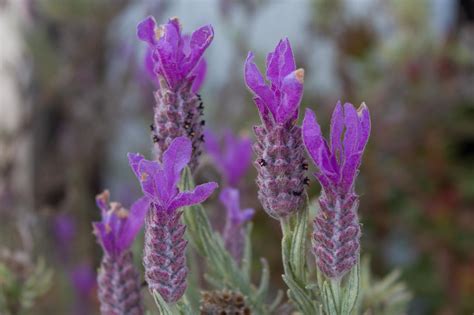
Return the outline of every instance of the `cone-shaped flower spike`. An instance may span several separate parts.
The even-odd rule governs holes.
[[[254,55],[249,53],[245,65],[245,82],[254,95],[254,101],[259,111],[262,122],[262,125],[254,127],[257,140],[254,149],[257,155],[256,166],[258,173],[257,182],[259,189],[258,196],[266,212],[274,218],[279,218],[287,216],[301,207],[304,199],[305,172],[307,165],[305,161],[300,128],[296,125],[303,89],[304,69],[296,69],[295,61],[289,41],[285,39],[280,41],[274,51],[268,54],[266,64],[266,74],[269,84],[267,84],[254,62]]]
[[[352,104],[347,103],[343,106],[338,102],[333,113],[331,121],[330,140],[329,144],[323,137],[314,113],[309,108],[306,112],[303,124],[303,139],[308,152],[317,168],[315,175],[322,187],[322,192],[319,200],[320,210],[314,221],[313,250],[319,269],[327,276],[331,278],[340,278],[357,263],[360,247],[360,229],[357,211],[359,200],[354,188],[356,178],[364,150],[370,134],[370,115],[367,107],[363,103],[357,111]]]
[[[171,303],[178,301],[184,293],[186,286],[187,269],[186,265],[185,250],[187,242],[184,238],[185,227],[180,220],[182,212],[177,209],[181,207],[200,203],[207,199],[217,187],[217,184],[212,182],[196,186],[193,191],[179,192],[178,187],[181,172],[191,160],[192,143],[187,137],[178,137],[172,141],[170,145],[163,155],[163,163],[146,160],[142,155],[129,153],[129,163],[140,183],[144,195],[144,199],[149,208],[145,221],[145,240],[143,261],[145,269],[145,278],[151,291],[158,291],[166,302]]]

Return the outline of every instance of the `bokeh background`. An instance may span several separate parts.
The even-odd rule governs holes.
[[[259,122],[257,111],[243,82],[243,63],[248,50],[254,51],[262,68],[266,53],[272,50],[280,38],[289,37],[299,66],[305,69],[305,92],[302,106],[315,110],[327,133],[330,114],[337,100],[359,104],[365,100],[372,114],[373,129],[358,181],[361,198],[360,214],[363,225],[363,254],[371,256],[371,267],[376,275],[383,276],[396,267],[402,269],[402,277],[414,296],[408,314],[472,314],[474,306],[474,0],[240,0],[0,0],[0,262],[10,270],[9,276],[23,284],[34,275],[39,283],[30,285],[30,300],[38,295],[29,314],[97,314],[95,274],[102,252],[91,232],[91,221],[99,219],[99,212],[94,203],[94,195],[109,187],[113,198],[129,206],[139,195],[139,188],[127,164],[126,153],[137,151],[150,154],[151,142],[148,126],[152,122],[153,84],[143,65],[145,46],[135,38],[135,25],[147,15],[154,15],[159,22],[178,15],[186,33],[208,22],[215,27],[215,39],[205,55],[209,69],[202,91],[207,125],[218,134],[230,127],[234,132],[252,135],[251,127]],[[243,206],[257,208],[253,234],[255,264],[261,255],[270,259],[273,289],[282,288],[279,225],[262,211],[256,197],[255,170],[250,166],[242,187]],[[204,155],[198,178],[221,180],[211,160]],[[225,211],[215,197],[207,204],[216,228],[220,228]],[[309,192],[312,199],[319,194],[319,186],[312,177]],[[50,288],[40,284],[53,271]],[[6,283],[5,273],[0,271],[0,287]]]

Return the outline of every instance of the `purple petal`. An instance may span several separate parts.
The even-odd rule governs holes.
[[[359,135],[357,151],[363,151],[368,141],[371,129],[370,113],[365,103],[362,103],[357,112],[359,117]]]
[[[105,223],[101,222],[94,222],[93,225],[94,233],[97,237],[97,239],[99,243],[102,247],[104,251],[105,252],[109,255],[114,255],[114,250],[115,246],[112,234],[109,227],[107,227]]]
[[[153,45],[156,43],[156,23],[155,19],[151,16],[148,17],[138,24],[137,29],[137,37],[141,40]]]
[[[189,162],[191,158],[192,150],[192,145],[191,140],[184,136],[173,139],[171,143],[167,150],[163,153],[163,168],[165,173],[166,179],[166,187],[159,187],[162,189],[167,189],[167,195],[173,195],[179,181],[181,172],[184,168]]]
[[[190,73],[196,66],[201,59],[204,52],[213,40],[214,34],[213,29],[211,25],[206,25],[193,32],[191,36],[190,43],[190,53],[186,57],[183,64],[182,69],[183,73]]]
[[[194,77],[193,83],[191,89],[193,93],[197,93],[202,85],[204,81],[207,69],[207,65],[206,60],[202,59],[201,60],[195,68],[192,73],[192,77],[193,75]]]
[[[237,186],[240,180],[250,166],[252,157],[252,147],[251,140],[248,136],[244,136],[240,139],[236,137],[229,131],[226,135],[225,139],[226,143],[226,150],[225,154],[227,181],[229,185],[233,186]]]
[[[245,63],[244,76],[246,84],[250,90],[252,90],[256,96],[258,96],[265,105],[275,117],[276,113],[276,109],[275,98],[270,88],[266,85],[263,77],[259,70],[254,62],[254,57],[253,53],[249,52],[248,56]],[[262,108],[262,104],[257,104],[261,115],[263,115]]]
[[[168,23],[159,27],[161,34],[161,36],[155,45],[156,51],[159,57],[160,64],[160,68],[166,81],[171,88],[175,88],[183,77],[180,67],[182,56],[182,48],[181,50],[182,42],[179,31],[173,23]]]
[[[110,193],[108,190],[104,190],[101,194],[96,195],[95,201],[96,199],[96,205],[101,209],[101,213],[103,218],[105,217],[107,212],[109,208]]]
[[[266,76],[272,83],[278,87],[280,87],[284,78],[296,69],[295,61],[289,40],[287,38],[280,41],[274,51],[274,52],[268,54],[267,59],[267,69]]]
[[[224,188],[220,194],[219,198],[222,204],[226,207],[228,216],[229,217],[234,220],[239,218],[240,210],[239,192],[237,189],[229,188]]]
[[[341,174],[341,178],[340,189],[345,193],[350,192],[354,182],[361,160],[362,152],[358,152],[347,158],[342,168]]]
[[[303,141],[306,148],[311,157],[318,168],[321,168],[322,164],[322,154],[324,145],[320,127],[317,121],[315,113],[311,109],[306,109],[305,116],[303,121],[302,128]]]
[[[290,119],[295,116],[294,114],[298,111],[299,105],[301,101],[303,93],[303,87],[304,69],[298,69],[285,77],[282,82],[281,87],[282,98],[281,103],[277,110],[276,121],[281,124],[285,123]]]
[[[131,206],[130,211],[124,225],[120,235],[119,236],[119,244],[122,249],[126,249],[130,247],[137,234],[140,230],[143,225],[145,216],[150,206],[150,201],[147,197],[143,197],[138,200]]]
[[[155,161],[151,161],[143,159],[139,164],[137,177],[140,182],[142,189],[143,193],[149,198],[155,201],[163,201],[166,197],[166,187],[159,185],[166,181],[161,165]]]
[[[213,192],[218,186],[216,182],[210,182],[208,183],[202,184],[195,187],[193,191],[189,192],[185,192],[179,193],[169,205],[168,204],[167,210],[171,212],[175,210],[184,206],[188,206],[201,203],[207,199]]]
[[[246,208],[240,212],[240,219],[243,224],[245,222],[251,220],[255,213],[255,210],[252,208]]]
[[[353,105],[349,103],[344,103],[344,113],[345,119],[344,121],[346,129],[344,136],[343,142],[344,150],[344,158],[347,159],[353,154],[357,147],[358,143],[358,139],[359,119],[356,110]]]
[[[219,142],[216,136],[212,131],[211,129],[207,128],[204,131],[205,139],[206,141],[204,142],[205,148],[208,154],[211,155],[214,160],[215,163],[220,164],[221,164],[220,157],[221,159],[221,154],[220,149]]]
[[[339,161],[342,157],[343,152],[342,143],[342,136],[344,128],[344,114],[342,106],[340,101],[338,101],[332,115],[331,121],[330,132],[330,140],[331,150],[334,156],[335,155]]]
[[[129,164],[137,178],[140,179],[140,175],[138,170],[139,164],[144,158],[141,154],[137,153],[128,153],[127,155],[129,162]]]

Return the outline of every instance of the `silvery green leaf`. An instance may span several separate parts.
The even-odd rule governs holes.
[[[176,312],[173,312],[172,308],[166,303],[158,292],[154,291],[152,294],[156,305],[158,309],[160,315],[176,315]]]
[[[351,270],[346,277],[346,281],[342,289],[341,306],[341,315],[348,315],[352,314],[357,302],[359,296],[360,286],[360,262],[358,262]]]
[[[334,315],[339,314],[338,312],[338,308],[337,306],[339,301],[337,300],[333,290],[332,291],[330,283],[326,282],[324,282],[321,293],[322,293],[322,300],[324,309],[326,314]]]
[[[246,278],[247,281],[250,281],[251,276],[252,254],[251,234],[253,226],[251,222],[247,225],[245,236],[245,240],[244,253],[241,264],[241,268],[242,272]]]

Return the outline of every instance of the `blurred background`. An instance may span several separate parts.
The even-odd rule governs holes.
[[[277,0],[0,0],[0,285],[5,290],[0,300],[8,303],[12,314],[61,314],[98,314],[95,275],[102,253],[92,234],[91,221],[99,219],[93,197],[107,187],[113,198],[128,206],[141,194],[127,163],[126,152],[152,153],[148,124],[152,123],[153,83],[144,67],[145,45],[135,38],[135,24],[148,15],[154,15],[159,23],[178,15],[186,33],[210,22],[215,30],[215,39],[205,55],[209,69],[202,91],[207,125],[217,134],[230,127],[235,133],[252,135],[252,126],[259,123],[257,111],[243,82],[243,63],[248,50],[254,50],[262,70],[266,54],[274,48],[279,39],[287,36],[293,45],[297,66],[305,68],[305,92],[302,106],[315,110],[326,133],[331,111],[338,100],[359,104],[365,101],[371,111],[373,128],[356,189],[361,193],[360,215],[363,226],[363,254],[371,257],[371,267],[376,275],[383,276],[396,267],[402,269],[402,278],[414,295],[408,314],[472,314],[474,306],[474,0]],[[279,225],[263,212],[256,197],[255,170],[250,167],[241,186],[243,207],[256,207],[253,235],[255,264],[262,255],[270,260],[274,290],[282,288]],[[209,157],[203,156],[203,164],[197,175],[200,180],[221,180]],[[220,230],[225,210],[215,197],[207,204],[216,228]],[[312,199],[319,195],[319,185],[312,177],[308,192]],[[141,246],[137,241],[137,265]]]

